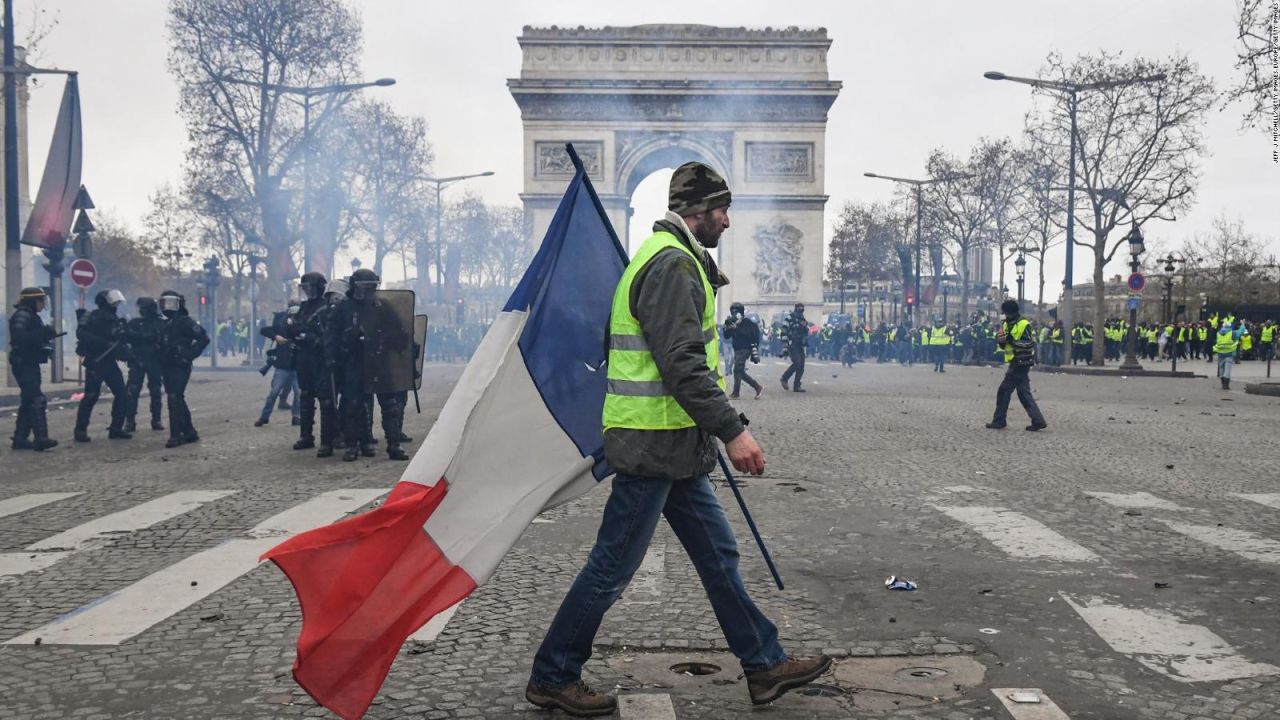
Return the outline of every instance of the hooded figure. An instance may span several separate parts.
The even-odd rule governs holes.
[[[130,359],[126,338],[126,322],[117,312],[126,299],[119,290],[111,289],[97,293],[94,298],[96,309],[81,317],[77,330],[77,352],[82,356],[85,369],[85,390],[77,411],[74,435],[76,442],[89,442],[88,428],[93,409],[100,396],[102,385],[106,383],[113,396],[108,437],[112,439],[131,439],[131,434],[124,429],[132,404],[131,398],[118,362]]]
[[[162,369],[159,362],[158,351],[161,332],[166,321],[160,312],[158,302],[153,298],[144,296],[137,299],[138,317],[128,320],[126,327],[126,337],[130,350],[126,383],[131,402],[124,430],[131,433],[136,431],[136,413],[144,382],[149,392],[150,404],[151,430],[164,430],[161,420],[163,405]]]
[[[1006,426],[1007,412],[1012,394],[1016,391],[1020,402],[1030,417],[1031,424],[1024,428],[1028,431],[1038,431],[1046,428],[1047,424],[1032,394],[1029,379],[1030,368],[1035,364],[1035,344],[1029,321],[1021,317],[1019,303],[1015,300],[1006,300],[1000,307],[1005,316],[996,339],[998,346],[1003,352],[1008,367],[1006,374],[997,391],[997,403],[993,420],[985,425],[990,429],[1002,429]]]
[[[47,299],[44,289],[36,287],[28,287],[21,290],[14,312],[8,320],[10,346],[8,356],[11,371],[20,389],[20,399],[11,446],[13,450],[46,450],[58,445],[56,440],[49,439],[47,423],[47,400],[41,389],[41,364],[49,361],[55,336],[53,328],[45,324],[39,314],[44,309]]]
[[[210,341],[208,334],[188,313],[184,296],[172,290],[164,290],[159,299],[159,307],[168,321],[162,326],[158,354],[169,412],[169,438],[166,443],[167,449],[199,440],[185,398],[185,391],[190,379],[193,361],[201,355]]]

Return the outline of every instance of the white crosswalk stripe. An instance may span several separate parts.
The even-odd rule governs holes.
[[[249,537],[228,540],[150,575],[135,583],[89,603],[43,626],[8,640],[5,645],[31,645],[38,639],[44,644],[85,645],[115,645],[131,638],[215,592],[256,567],[260,556],[287,537],[339,519],[386,493],[384,489],[346,489],[327,492],[265,520],[246,533]]]
[[[674,708],[670,695],[666,694],[640,693],[642,694],[623,694],[618,697],[618,706],[619,717],[625,720],[676,720]]]
[[[0,553],[0,577],[9,577],[47,568],[73,553],[98,547],[117,535],[138,531],[189,512],[205,504],[233,494],[234,490],[214,490],[210,491],[179,491],[87,522],[29,545],[22,553]]]
[[[1280,563],[1280,542],[1237,528],[1198,525],[1167,520],[1159,520],[1174,531],[1196,540],[1233,553],[1249,560],[1273,564]]]
[[[992,692],[1001,702],[1014,720],[1069,720],[1068,716],[1039,688],[993,688]]]
[[[1280,674],[1280,668],[1264,663],[1256,663],[1245,657],[1223,639],[1206,627],[1186,623],[1168,611],[1131,608],[1109,603],[1101,598],[1074,598],[1062,593],[1063,599],[1117,652],[1131,656],[1144,666],[1179,682],[1223,681],[1259,676]]]
[[[640,566],[624,593],[622,605],[647,605],[656,604],[661,600],[662,594],[661,587],[664,577],[666,543],[655,543],[650,545]]]
[[[444,629],[463,603],[460,602],[439,613],[411,635],[409,639],[420,643],[432,643]]]
[[[22,495],[0,501],[0,518],[21,513],[47,504],[77,496],[81,494],[76,492],[68,493],[38,493]]]
[[[1102,560],[1096,553],[1072,541],[1036,520],[1023,514],[1000,507],[972,506],[934,506],[940,511],[973,529],[1008,555],[1019,558],[1053,560],[1068,562],[1094,562]]]
[[[1177,511],[1182,511],[1188,509],[1171,502],[1160,498],[1146,492],[1138,492],[1125,494],[1096,491],[1084,491],[1086,495],[1091,496],[1115,507],[1133,509],[1157,509]]]
[[[1233,496],[1276,509],[1280,509],[1280,493],[1261,493],[1257,494],[1237,493],[1232,493]]]

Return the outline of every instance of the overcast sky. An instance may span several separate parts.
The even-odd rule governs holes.
[[[985,0],[896,3],[842,0],[779,3],[774,0],[696,3],[657,0],[641,3],[557,0],[485,0],[451,3],[416,0],[357,0],[364,26],[364,73],[369,77],[395,76],[396,87],[374,90],[404,113],[421,115],[429,124],[438,175],[493,170],[497,175],[468,183],[490,203],[518,204],[522,170],[520,116],[504,82],[521,71],[517,37],[523,25],[586,26],[679,23],[758,27],[825,27],[834,42],[829,55],[830,76],[845,86],[829,117],[826,166],[827,236],[838,207],[847,201],[889,199],[891,184],[861,177],[866,171],[919,177],[930,148],[943,147],[963,156],[980,136],[1017,136],[1030,103],[1029,88],[982,79],[985,70],[1033,75],[1051,49],[1070,56],[1103,48],[1160,57],[1185,50],[1222,88],[1236,81],[1232,0]],[[176,112],[177,89],[167,70],[166,3],[162,0],[16,0],[19,25],[35,5],[59,16],[60,23],[41,48],[40,64],[80,70],[85,140],[85,181],[97,204],[137,227],[147,208],[147,197],[159,184],[180,180],[186,131]],[[1272,252],[1280,253],[1280,167],[1272,163],[1269,135],[1240,131],[1239,107],[1211,114],[1206,135],[1211,155],[1204,158],[1196,208],[1172,224],[1150,225],[1148,237],[1175,246],[1223,213],[1270,242]],[[54,80],[34,92],[30,110],[32,191],[38,183],[61,86]],[[666,208],[662,179],[645,182],[635,199],[638,222],[646,226]],[[1049,288],[1056,292],[1063,268],[1060,248],[1048,264]],[[1076,282],[1088,280],[1088,260],[1076,252]]]

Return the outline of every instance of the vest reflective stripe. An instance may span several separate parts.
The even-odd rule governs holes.
[[[1021,339],[1031,323],[1025,318],[1020,318],[1010,329],[1006,320],[1002,322],[1002,327],[1006,330],[1006,334],[1010,341],[1022,340]],[[1002,347],[1005,362],[1008,363],[1012,361],[1015,355],[1012,345],[1012,341]]]
[[[951,345],[951,339],[947,332],[947,327],[934,327],[929,330],[929,345]]]
[[[670,249],[678,249],[691,257],[699,269],[706,300],[702,320],[702,334],[708,367],[722,390],[726,383],[719,371],[719,347],[715,309],[715,294],[705,269],[691,250],[670,233],[658,232],[646,240],[627,267],[615,291],[610,321],[610,345],[608,359],[608,380],[602,420],[604,428],[623,428],[645,430],[668,430],[695,427],[695,423],[679,405],[666,386],[643,335],[639,322],[632,314],[630,307],[631,288],[636,276],[658,253]]]
[[[1236,353],[1238,343],[1232,332],[1218,334],[1213,350],[1217,354],[1222,354],[1227,355]]]

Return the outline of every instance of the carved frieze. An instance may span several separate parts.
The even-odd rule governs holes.
[[[801,289],[803,244],[804,232],[779,218],[767,225],[758,225],[753,235],[756,244],[755,269],[752,274],[757,283],[761,298],[789,298],[797,296]]]
[[[834,96],[814,96],[738,95],[727,101],[723,96],[653,95],[633,94],[621,89],[615,94],[528,93],[513,91],[524,120],[609,121],[669,121],[692,122],[727,121],[792,123],[803,122],[825,123]]]
[[[704,149],[709,152],[722,168],[732,167],[734,133],[730,131],[659,131],[645,130],[627,131],[615,132],[615,145],[617,160],[615,167],[622,169],[629,166],[638,153],[645,153],[656,145],[666,146],[688,144]]]
[[[810,182],[814,180],[814,144],[809,142],[746,142],[745,147],[747,181],[795,181]]]
[[[565,149],[565,141],[546,142],[535,142],[535,156],[534,178],[554,178],[573,177],[575,170],[572,161]],[[574,147],[590,176],[598,178],[602,175],[603,141],[572,141]]]

